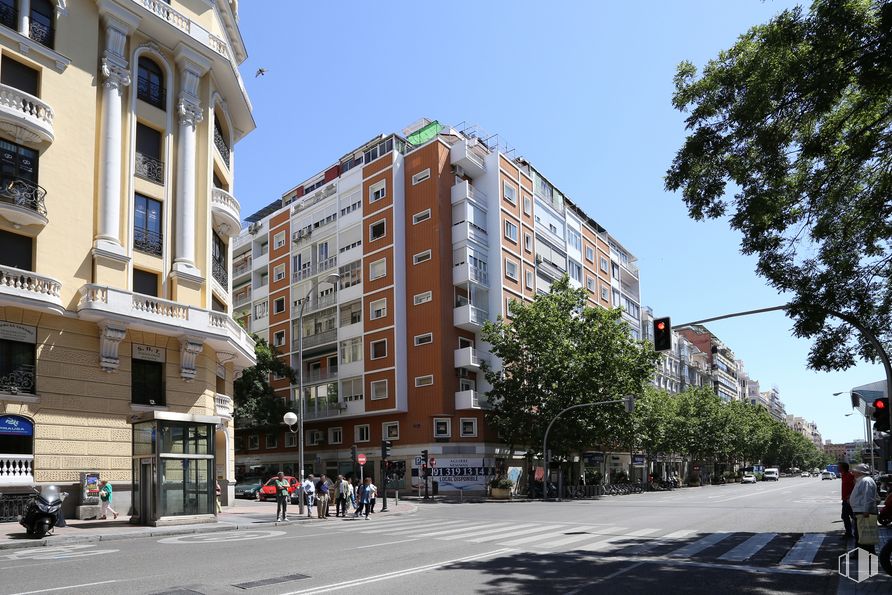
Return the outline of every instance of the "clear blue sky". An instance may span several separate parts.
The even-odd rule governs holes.
[[[499,134],[638,256],[641,269],[642,303],[680,323],[729,312],[783,304],[783,300],[754,273],[754,259],[739,255],[739,236],[722,221],[699,223],[690,220],[680,198],[663,190],[663,176],[684,137],[682,115],[671,108],[672,79],[678,62],[688,58],[700,67],[749,28],[795,3],[774,1],[583,2],[487,1],[436,3],[411,1],[327,3],[264,0],[241,3],[240,22],[249,57],[241,69],[255,109],[257,129],[238,145],[236,156],[236,192],[246,216],[379,133],[398,131],[421,116],[452,124],[467,121]],[[825,438],[840,442],[863,437],[863,419],[849,413],[848,398],[830,394],[882,378],[882,366],[865,364],[841,373],[815,373],[805,368],[808,342],[791,338],[791,322],[782,315],[772,314],[715,323],[708,327],[735,351],[764,389],[777,384],[789,412],[816,421]],[[259,66],[269,70],[263,78],[253,76]]]

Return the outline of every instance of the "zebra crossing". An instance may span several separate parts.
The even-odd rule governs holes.
[[[326,525],[327,530],[376,536],[386,539],[384,543],[426,540],[494,545],[509,548],[539,552],[595,554],[605,556],[657,559],[669,561],[712,561],[723,564],[743,564],[755,566],[773,566],[790,569],[831,569],[837,556],[846,550],[846,543],[819,533],[785,533],[705,532],[689,529],[671,531],[659,528],[629,528],[611,524],[577,524],[554,522],[538,522],[443,520],[417,517],[406,518],[374,519],[373,523],[350,520]]]

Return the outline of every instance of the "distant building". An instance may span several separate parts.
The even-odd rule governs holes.
[[[763,392],[759,395],[768,403],[768,410],[774,418],[782,423],[786,421],[786,412],[784,403],[781,400],[779,396],[779,388],[774,386],[768,391]]]
[[[717,395],[725,401],[731,401],[737,399],[739,394],[739,385],[736,359],[733,352],[712,333],[702,325],[687,325],[675,329],[678,333],[704,354],[713,388]]]

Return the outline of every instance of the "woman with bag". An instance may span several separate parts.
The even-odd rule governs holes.
[[[864,463],[852,466],[851,471],[857,481],[849,499],[852,510],[857,520],[857,538],[859,547],[871,553],[875,552],[875,546],[879,541],[879,536],[877,524],[877,489],[876,484],[871,475],[870,467]]]
[[[115,520],[119,514],[111,507],[112,497],[112,485],[106,480],[101,480],[99,492],[100,498],[100,520],[106,520],[108,512],[112,513]]]

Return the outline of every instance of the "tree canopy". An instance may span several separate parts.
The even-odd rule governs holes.
[[[234,382],[234,417],[238,427],[249,427],[281,424],[287,405],[286,399],[276,396],[269,382],[270,374],[276,374],[289,379],[291,385],[296,382],[295,371],[279,359],[277,351],[264,340],[255,336],[256,344],[255,350],[256,362],[255,366],[246,368]]]
[[[892,304],[892,189],[892,2],[885,0],[816,0],[807,12],[799,7],[784,11],[767,23],[748,30],[732,47],[707,63],[700,75],[690,61],[678,65],[672,105],[686,114],[688,135],[666,175],[666,189],[681,192],[692,219],[727,217],[731,227],[742,234],[741,251],[758,257],[757,272],[778,290],[790,294],[795,335],[814,339],[808,363],[815,369],[841,369],[853,365],[856,355],[872,361],[876,351],[849,326],[827,316],[826,308],[857,318],[887,344],[892,340],[890,311]]]

